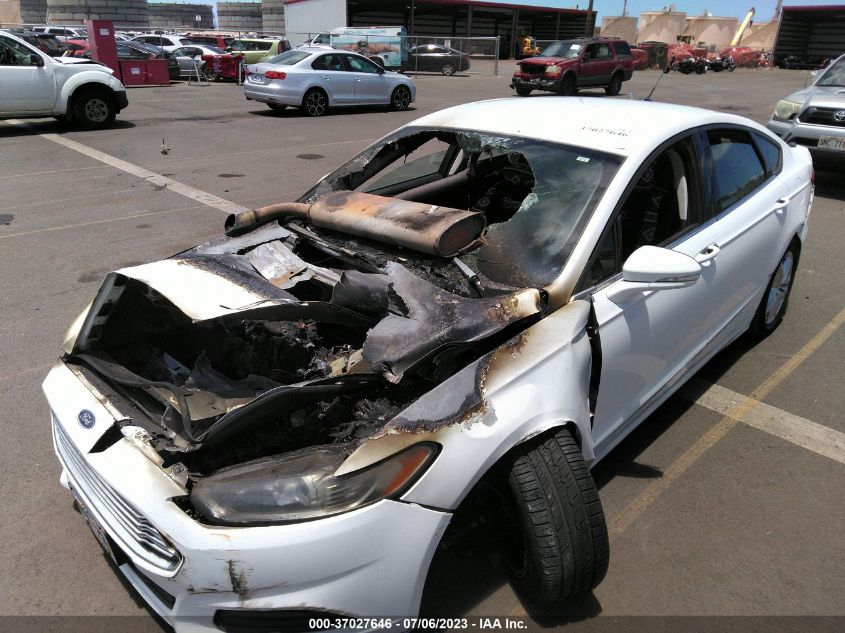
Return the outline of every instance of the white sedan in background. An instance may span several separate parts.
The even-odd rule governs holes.
[[[551,97],[474,102],[423,117],[384,137],[317,182],[295,202],[284,202],[228,217],[223,236],[167,259],[113,272],[63,341],[63,356],[44,381],[63,484],[72,491],[102,546],[150,605],[179,631],[241,630],[258,622],[268,630],[315,630],[354,615],[361,626],[413,628],[432,556],[451,522],[459,534],[478,524],[493,532],[517,589],[531,602],[549,606],[594,589],[606,575],[609,553],[607,525],[590,469],[714,355],[750,329],[762,337],[777,328],[784,316],[807,228],[812,196],[811,156],[746,118],[699,109],[640,101]]]
[[[349,106],[374,105],[385,105],[396,110],[406,110],[415,99],[416,87],[410,78],[399,73],[385,70],[367,58],[356,53],[332,50],[311,49],[287,51],[265,62],[246,66],[248,74],[243,86],[246,99],[266,103],[272,110],[282,110],[288,106],[299,107],[310,116],[323,116],[330,108]]]

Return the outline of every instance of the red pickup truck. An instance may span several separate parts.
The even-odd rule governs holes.
[[[603,87],[608,95],[618,95],[623,81],[629,80],[633,73],[633,60],[630,47],[624,40],[613,38],[586,38],[553,42],[540,55],[519,61],[510,86],[521,96],[528,96],[534,89],[554,92],[560,95],[574,95],[579,88]]]

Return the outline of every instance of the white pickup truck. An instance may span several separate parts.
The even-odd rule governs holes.
[[[70,57],[52,58],[34,48],[12,34],[0,31],[0,118],[28,118],[52,116],[87,129],[97,129],[107,126],[113,122],[117,113],[128,106],[126,90],[121,81],[114,77],[112,69],[87,59]]]

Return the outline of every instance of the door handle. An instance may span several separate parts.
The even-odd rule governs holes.
[[[708,262],[716,257],[720,251],[720,247],[714,243],[709,245],[697,254],[694,258],[698,263],[704,263]]]
[[[782,215],[787,209],[788,205],[791,199],[784,197],[777,200],[774,208],[774,212],[779,215]]]

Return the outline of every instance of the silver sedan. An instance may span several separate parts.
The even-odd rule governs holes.
[[[247,99],[266,103],[272,110],[281,110],[288,106],[299,107],[310,116],[323,116],[329,108],[362,105],[385,105],[396,110],[406,110],[415,99],[416,87],[410,78],[399,73],[387,71],[364,56],[351,52],[331,50],[290,50],[262,63],[246,66],[248,74],[244,83],[244,94]]]
[[[189,77],[195,75],[195,64],[203,76],[209,80],[214,78],[214,72],[202,58],[203,55],[226,55],[227,53],[221,49],[213,46],[194,44],[175,49],[172,54],[176,59],[180,68],[180,75],[184,77]]]

